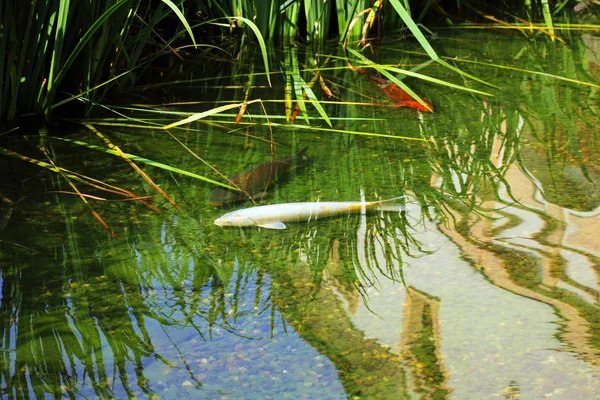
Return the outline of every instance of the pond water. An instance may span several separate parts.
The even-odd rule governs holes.
[[[73,192],[65,178],[16,158],[3,157],[0,193],[12,202],[2,202],[0,278],[0,398],[124,397],[230,399],[444,399],[590,399],[600,397],[600,164],[598,97],[600,78],[600,38],[588,34],[565,34],[569,45],[504,33],[448,35],[441,31],[431,44],[455,66],[498,87],[486,86],[432,63],[419,72],[489,93],[483,96],[411,79],[404,81],[434,106],[433,114],[393,107],[380,88],[363,75],[349,70],[341,47],[314,51],[300,49],[272,55],[273,89],[262,75],[255,75],[249,97],[264,102],[250,105],[238,126],[232,110],[170,130],[188,149],[228,177],[276,158],[289,157],[308,145],[309,163],[294,169],[271,189],[262,204],[320,201],[370,201],[405,196],[406,211],[353,214],[288,224],[285,230],[214,226],[213,221],[227,211],[253,206],[249,201],[224,209],[207,204],[213,184],[138,163],[182,210],[173,208],[118,157],[47,137],[45,144],[60,166],[143,195],[152,195],[159,214],[137,201],[88,201],[120,239],[112,238]],[[116,114],[90,122],[125,151],[221,181],[221,177],[161,129],[138,129],[122,115],[162,125],[243,97],[249,74],[261,72],[261,57],[246,50],[234,65],[213,53],[166,73],[160,86],[145,87]],[[331,128],[308,103],[309,125],[301,114],[293,124],[284,122],[284,67],[296,64],[307,83],[313,76],[314,62],[321,68],[324,82],[337,98],[322,104],[331,120]],[[410,68],[428,60],[411,41],[376,44],[365,55],[376,62]],[[3,145],[7,148],[43,161],[36,137]],[[155,101],[186,114],[144,113],[138,104]],[[106,145],[91,131],[78,130],[67,137],[100,146]],[[80,191],[114,200],[120,197],[76,183]],[[328,100],[318,82],[312,88],[319,99]]]

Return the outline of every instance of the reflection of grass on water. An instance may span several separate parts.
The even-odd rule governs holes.
[[[553,306],[566,322],[561,337],[587,360],[597,363],[597,351],[600,347],[600,331],[596,307],[574,291],[556,286],[556,282],[561,281],[597,300],[598,292],[569,278],[566,273],[566,260],[553,251],[560,248],[582,255],[593,265],[598,266],[597,257],[584,250],[579,252],[565,244],[555,243],[564,223],[554,219],[543,211],[523,204],[538,199],[522,198],[523,194],[512,192],[508,181],[504,177],[508,169],[519,166],[523,174],[531,179],[531,184],[542,193],[549,206],[554,204],[567,209],[588,211],[598,207],[596,188],[598,179],[596,162],[598,158],[597,131],[591,127],[600,124],[594,101],[598,85],[594,83],[582,83],[596,80],[588,74],[586,53],[580,38],[573,34],[571,48],[547,43],[535,45],[520,43],[519,64],[529,70],[544,71],[547,66],[561,59],[565,66],[559,73],[564,79],[542,74],[527,75],[517,69],[506,73],[506,79],[522,81],[522,85],[502,95],[501,101],[489,100],[481,115],[487,126],[482,130],[474,130],[465,125],[452,128],[451,135],[443,136],[445,140],[441,155],[432,157],[434,166],[447,159],[447,168],[443,163],[440,169],[449,192],[470,202],[479,216],[485,218],[491,210],[478,208],[477,203],[492,200],[538,216],[544,223],[542,230],[531,238],[545,247],[545,251],[511,243],[507,246],[485,242],[524,222],[508,211],[496,210],[495,214],[504,218],[504,225],[491,228],[484,238],[471,231],[471,226],[477,218],[470,218],[464,209],[460,210],[461,218],[455,227],[464,239],[478,248],[482,255],[488,252],[502,259],[502,265],[493,265],[488,268],[500,268],[508,274],[509,280],[485,270],[485,264],[483,272],[497,284],[520,295],[529,296]],[[502,147],[492,147],[494,137]],[[500,183],[506,188],[506,193],[499,193]],[[585,340],[578,333],[582,328],[585,332]],[[459,173],[465,174],[460,180]]]
[[[403,396],[406,391],[406,381],[405,372],[397,357],[375,341],[365,339],[362,333],[354,328],[339,300],[329,287],[320,287],[321,280],[316,281],[310,276],[316,267],[298,259],[296,262],[288,261],[285,266],[272,265],[268,272],[278,284],[272,293],[290,326],[316,349],[328,357],[335,365],[347,396],[372,396],[378,398],[391,398],[390,396]]]
[[[3,335],[2,379],[5,383],[5,394],[11,396],[19,392],[28,393],[30,386],[36,398],[45,398],[45,393],[66,394],[76,396],[83,378],[87,379],[96,396],[103,397],[119,395],[111,389],[115,380],[120,379],[122,387],[130,397],[134,394],[133,386],[148,394],[152,393],[142,378],[130,383],[131,368],[142,370],[142,359],[147,357],[162,358],[154,352],[143,324],[143,310],[136,299],[136,291],[115,295],[114,286],[103,276],[91,277],[86,283],[75,281],[66,284],[57,279],[46,281],[43,286],[27,281],[39,279],[32,267],[13,264],[5,272],[3,279],[2,315]],[[135,307],[136,322],[130,313],[130,307]],[[110,355],[106,352],[105,345],[111,349]],[[25,370],[36,373],[25,374]]]
[[[103,249],[96,253],[97,258],[80,259],[82,253],[91,254],[87,246],[96,245],[77,234],[70,213],[65,210],[65,220],[71,222],[74,231],[63,249],[60,242],[55,242],[59,263],[44,253],[32,256],[25,249],[7,248],[2,250],[2,259],[15,261],[3,264],[0,317],[3,322],[0,367],[4,396],[24,392],[41,399],[49,392],[57,395],[111,397],[155,395],[156,383],[149,380],[144,371],[149,362],[156,362],[171,370],[177,363],[187,365],[186,355],[180,353],[179,359],[166,360],[162,354],[165,348],[156,346],[157,333],[147,331],[147,323],[156,320],[169,338],[168,329],[191,328],[201,340],[210,340],[215,327],[244,337],[231,325],[243,315],[237,313],[238,291],[246,290],[241,279],[247,273],[240,270],[232,295],[227,283],[232,277],[233,270],[205,268],[210,265],[196,248],[205,246],[173,230],[174,236],[169,236],[163,247],[149,246],[143,230],[123,238],[132,246],[102,243]],[[199,388],[202,384],[188,367],[188,378]],[[131,251],[138,254],[138,263],[132,262]],[[198,260],[195,268],[189,268],[191,260]],[[179,344],[172,342],[172,349],[178,349]]]

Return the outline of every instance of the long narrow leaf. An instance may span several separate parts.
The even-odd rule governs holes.
[[[322,117],[331,128],[332,126],[331,122],[324,109],[317,98],[312,90],[302,78],[301,83],[302,87],[308,98],[310,102],[317,110]]]
[[[259,44],[259,45],[263,59],[266,75],[270,87],[271,85],[269,67],[268,58],[268,54],[265,42],[260,31],[254,22],[246,18],[239,16],[231,16],[233,17],[218,18],[212,21],[220,19],[236,19],[242,21],[247,24],[254,33]]]
[[[190,26],[187,20],[183,14],[179,9],[172,1],[168,0],[163,0],[161,1],[170,7],[180,20],[186,29],[195,47],[197,47],[197,44]]]
[[[55,82],[55,78],[60,75],[58,71],[61,71],[62,52],[64,44],[68,18],[69,16],[69,6],[70,0],[61,0],[59,4],[58,14],[58,18],[56,26],[55,36],[49,75],[47,85],[49,91],[53,90]]]
[[[129,158],[127,156],[120,148],[114,144],[105,136],[101,132],[91,125],[87,124],[83,125],[93,132],[101,139],[102,139],[109,148],[114,151],[130,165],[140,176],[172,205],[178,210],[181,211],[180,207],[177,204],[170,196],[157,185],[154,182],[150,177]]]
[[[248,105],[260,101],[260,99],[256,99],[251,101],[227,105],[222,106],[218,107],[199,113],[194,114],[189,117],[171,124],[162,127],[162,129],[168,129],[182,125],[204,118],[208,116],[214,115],[227,110],[239,107],[241,107],[245,104]]]
[[[384,71],[395,72],[395,73],[413,77],[434,83],[456,89],[488,96],[493,96],[492,94],[456,84],[411,71],[393,67],[376,64],[369,60],[353,49],[347,48],[346,50],[360,59],[363,63],[380,71]],[[386,75],[389,78],[404,89],[405,84],[401,84],[397,78]]]
[[[129,153],[124,153],[129,159],[147,164],[165,170],[187,176],[220,186],[233,190],[239,190],[234,187],[191,172],[174,167],[142,157]],[[51,137],[54,139],[65,141],[113,155],[120,156],[120,154],[116,151],[80,141],[57,137]]]
[[[302,84],[303,81],[305,86],[307,84],[302,80],[299,69],[298,63],[298,59],[297,48],[293,47],[288,49],[288,55],[290,59],[292,67],[293,87],[296,98],[297,104],[307,124],[309,124],[309,118],[304,99],[304,96]]]
[[[441,59],[434,50],[404,7],[398,0],[389,0],[392,5],[419,43],[429,56],[441,65],[471,79],[492,87],[497,87],[461,70],[458,68]]]
[[[374,132],[357,131],[328,128],[315,127],[308,125],[294,125],[293,128],[296,129],[303,129],[313,131],[318,131],[340,133],[345,134],[366,136],[387,138],[404,140],[417,141],[425,141],[428,140],[423,138],[417,137],[412,137],[397,135],[376,133]],[[271,126],[276,127],[285,128],[289,128],[289,125],[276,123],[271,123]]]
[[[550,34],[551,39],[553,42],[555,37],[554,33],[554,30],[551,12],[550,13],[550,8],[547,0],[541,0],[543,16],[547,27]]]

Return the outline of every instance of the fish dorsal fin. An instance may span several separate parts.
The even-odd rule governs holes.
[[[279,230],[286,229],[286,225],[282,222],[280,221],[276,221],[278,222],[274,222],[259,224],[257,226],[267,229],[277,229]]]

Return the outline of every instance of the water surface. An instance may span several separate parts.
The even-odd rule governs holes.
[[[408,79],[407,83],[436,107],[433,114],[389,107],[390,101],[369,79],[346,69],[346,61],[331,58],[322,72],[325,83],[341,101],[374,104],[325,104],[333,129],[404,137],[381,137],[332,131],[309,104],[310,125],[300,116],[293,125],[283,122],[283,104],[264,102],[271,129],[259,104],[250,105],[240,125],[233,125],[233,116],[216,116],[173,132],[189,149],[229,176],[278,157],[286,158],[308,145],[311,162],[274,186],[263,203],[376,200],[406,195],[408,212],[360,214],[294,224],[282,231],[216,227],[212,221],[227,211],[207,204],[212,185],[144,165],[143,169],[179,204],[180,212],[157,195],[152,202],[163,211],[158,214],[138,202],[89,202],[120,238],[111,238],[78,197],[54,191],[73,191],[64,179],[15,159],[2,158],[1,193],[14,202],[2,207],[0,279],[1,362],[0,391],[3,397],[127,397],[233,399],[454,398],[458,399],[515,398],[591,399],[600,396],[600,244],[600,181],[597,88],[573,80],[598,84],[600,60],[597,37],[573,35],[568,46],[543,40],[533,42],[516,35],[482,35],[439,36],[432,42],[441,54],[458,56],[457,66],[500,88],[467,81],[490,96],[480,96]],[[165,102],[197,102],[169,107],[193,113],[215,106],[214,100],[243,99],[247,73],[261,68],[248,52],[237,65],[222,64],[216,73],[216,59],[194,63],[168,75],[162,87],[144,90],[144,96],[162,96]],[[97,126],[125,151],[221,180],[218,174],[194,157],[163,131]],[[156,193],[119,158],[69,143],[49,141],[62,166],[147,196]],[[373,61],[411,67],[427,60],[412,43],[403,42],[374,46]],[[295,57],[307,67],[344,53],[335,47],[316,56],[311,50],[272,55],[284,64]],[[283,99],[284,74],[274,74],[272,90],[257,76],[251,98]],[[421,71],[461,85],[465,79],[433,64]],[[37,158],[35,138],[11,148]],[[69,137],[102,145],[91,133],[78,130]],[[511,68],[500,69],[479,63],[500,64]],[[307,70],[301,73],[307,82],[314,76]],[[317,84],[314,93],[327,99]],[[249,201],[232,208],[253,206]],[[83,186],[81,191],[101,195]]]

